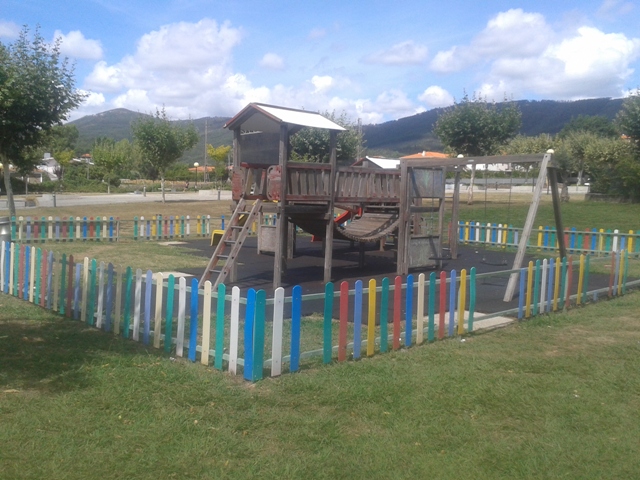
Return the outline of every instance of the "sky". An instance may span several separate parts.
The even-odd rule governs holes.
[[[84,104],[70,114],[70,120],[120,107],[148,114],[163,106],[171,119],[201,118],[207,116],[233,116],[251,101],[321,112],[345,112],[352,120],[361,119],[364,124],[380,123],[451,105],[466,95],[478,95],[491,101],[516,100],[569,100],[604,97],[623,98],[640,86],[640,3],[627,0],[446,1],[418,0],[313,0],[291,1],[265,0],[0,0],[0,43],[11,44],[24,26],[38,29],[47,42],[60,38],[62,54],[74,62],[76,87],[87,94]]]

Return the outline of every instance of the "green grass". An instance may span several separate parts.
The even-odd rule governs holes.
[[[511,478],[635,478],[640,466],[638,453],[640,393],[640,294],[636,293],[617,299],[493,331],[445,341],[344,364],[314,365],[302,372],[249,385],[238,378],[167,356],[129,341],[118,339],[6,296],[0,298],[0,477],[10,479],[46,478],[50,479],[279,478]]]
[[[575,199],[561,205],[563,223],[564,227],[575,227],[581,231],[587,228],[620,229],[626,233],[629,229],[640,230],[640,204],[592,202]],[[463,221],[472,221],[501,223],[505,222],[521,228],[524,224],[532,197],[525,194],[513,194],[511,204],[507,193],[500,194],[488,194],[486,204],[483,194],[476,194],[474,204],[468,206],[465,201],[466,197],[461,197],[459,218]],[[534,225],[536,229],[538,225],[554,227],[555,223],[551,195],[544,195],[541,200]],[[447,205],[448,214],[451,206]]]

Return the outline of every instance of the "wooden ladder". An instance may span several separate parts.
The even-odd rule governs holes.
[[[224,281],[231,271],[234,265],[240,250],[251,228],[251,226],[257,217],[262,205],[262,199],[256,199],[249,212],[245,211],[246,201],[243,197],[239,202],[222,237],[217,245],[215,250],[200,281],[200,285],[203,285],[206,280],[209,280],[212,274],[217,274],[217,278],[212,284],[212,290],[217,289],[217,286]],[[219,265],[221,261],[225,261],[224,265]]]

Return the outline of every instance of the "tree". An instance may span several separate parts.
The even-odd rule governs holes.
[[[597,138],[584,146],[585,163],[593,177],[591,190],[596,193],[619,195],[632,200],[640,200],[640,163],[633,144],[620,139],[602,138]]]
[[[636,147],[640,147],[640,88],[634,91],[632,95],[631,95],[623,101],[622,108],[616,118],[616,122],[622,134],[624,134]]]
[[[68,113],[80,105],[84,96],[74,88],[74,72],[67,59],[60,59],[60,40],[51,45],[46,43],[36,28],[32,41],[29,37],[29,30],[25,27],[14,44],[0,44],[0,162],[3,168],[5,187],[11,216],[17,214],[10,182],[9,163],[16,165],[20,169],[27,167],[30,161],[26,151],[39,145],[52,127],[67,119]]]
[[[291,147],[291,156],[294,161],[322,163],[328,163],[330,158],[330,132],[324,129],[310,128],[304,128],[291,137],[290,141]],[[351,121],[345,111],[338,115],[334,112],[324,112],[322,115],[346,129],[337,134],[337,161],[355,161],[361,148],[364,148],[364,140],[358,124]]]
[[[126,163],[130,161],[132,154],[132,146],[128,140],[124,139],[117,143],[112,139],[101,139],[96,142],[92,151],[92,158],[96,168],[103,181],[107,183],[107,193],[110,194],[110,189],[111,185],[117,186],[119,182],[118,172]]]
[[[495,155],[499,153],[500,148],[517,134],[521,125],[521,113],[516,103],[506,101],[502,104],[489,103],[480,95],[475,95],[470,99],[465,92],[462,101],[445,110],[438,118],[434,127],[434,132],[451,153],[467,156]],[[470,184],[468,203],[473,203],[473,186],[475,175],[475,164],[472,168],[472,176]]]
[[[557,136],[561,139],[563,139],[573,133],[582,132],[592,133],[600,137],[615,138],[619,136],[616,126],[607,118],[603,116],[578,115],[577,117],[573,117],[560,131]]]
[[[132,123],[132,128],[135,141],[143,158],[156,169],[161,180],[162,198],[163,204],[165,201],[165,176],[167,168],[177,161],[185,151],[195,146],[199,138],[197,130],[192,123],[185,127],[174,124],[168,118],[164,108],[155,112],[152,117],[141,118]]]
[[[229,146],[223,146],[215,147],[212,145],[208,144],[206,150],[208,156],[214,161],[214,170],[213,174],[219,191],[224,182],[228,179],[229,173],[227,167],[227,160],[231,147]]]

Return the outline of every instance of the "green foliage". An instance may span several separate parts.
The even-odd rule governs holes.
[[[212,174],[219,188],[226,181],[229,176],[229,172],[227,168],[227,159],[232,147],[224,146],[215,147],[209,144],[207,147],[207,155],[213,160],[215,169]]]
[[[73,69],[67,60],[60,57],[60,40],[56,41],[53,45],[47,44],[37,28],[31,40],[29,34],[29,30],[25,27],[14,44],[0,44],[0,162],[6,167],[10,162],[22,169],[33,162],[32,150],[42,142],[47,132],[67,118],[68,113],[79,105],[84,97],[74,87]],[[11,216],[16,214],[9,180],[7,176],[5,184],[9,198]]]
[[[328,130],[312,128],[304,128],[291,137],[290,142],[292,151],[291,154],[292,161],[323,163],[328,163],[330,159],[330,133]],[[344,111],[339,116],[334,112],[324,112],[323,115],[327,118],[346,129],[347,130],[338,133],[337,138],[337,161],[342,162],[355,161],[358,154],[360,144],[364,150],[365,141],[359,129],[357,124],[352,121]]]
[[[166,170],[182,156],[185,151],[193,147],[198,141],[198,133],[193,124],[183,126],[170,122],[164,109],[156,111],[155,116],[148,118],[140,118],[133,123],[132,129],[135,140],[142,158],[157,170],[162,183],[164,183]],[[163,202],[165,200],[163,187]]]
[[[628,137],[636,146],[640,147],[640,87],[630,96],[624,100],[621,111],[618,114],[616,121],[622,133]]]
[[[614,123],[607,118],[599,115],[595,116],[579,115],[571,119],[571,121],[566,124],[558,134],[558,138],[563,139],[572,134],[581,132],[586,133],[591,133],[599,137],[615,138],[619,136],[618,131]]]
[[[190,181],[193,177],[193,173],[189,171],[189,166],[184,163],[175,163],[168,168],[166,172],[166,179],[176,181]]]
[[[74,89],[73,69],[66,59],[60,59],[60,40],[49,46],[36,29],[32,40],[29,39],[29,30],[25,27],[14,44],[0,44],[0,116],[0,153],[9,157],[14,161],[19,161],[24,148],[39,144],[43,138],[43,134],[67,118],[67,114],[81,103],[83,95]]]
[[[586,144],[584,148],[585,161],[593,178],[592,187],[592,192],[619,195],[634,200],[640,200],[640,163],[632,145],[628,142],[618,139],[599,138]]]
[[[126,164],[130,162],[132,155],[132,146],[127,139],[122,140],[116,143],[113,139],[100,139],[94,146],[92,152],[92,156],[96,172],[108,186],[107,192],[110,193],[110,185],[119,186],[120,181],[119,170]]]
[[[466,156],[491,155],[499,153],[501,147],[517,134],[521,124],[521,114],[516,104],[512,102],[506,102],[500,105],[488,103],[483,97],[474,95],[471,99],[465,94],[462,101],[447,109],[439,116],[434,128],[436,134],[447,148],[454,154],[462,154]]]

